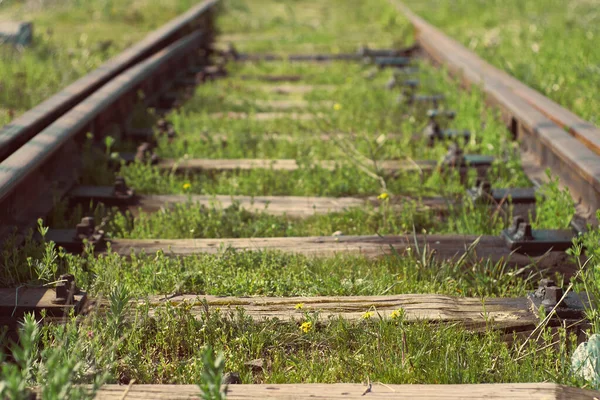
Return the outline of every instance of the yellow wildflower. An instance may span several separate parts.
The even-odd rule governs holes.
[[[304,305],[303,303],[299,303],[297,304],[293,307],[297,310],[303,309]]]
[[[374,314],[374,312],[370,311],[366,312],[362,315],[363,320],[364,319],[368,319],[371,318]]]
[[[378,197],[379,200],[387,200],[389,197],[388,193],[384,192],[385,193],[381,193]]]
[[[189,190],[191,188],[191,184],[189,183],[184,183],[183,186],[183,190]]]
[[[336,111],[338,111],[342,109],[342,108],[341,104],[337,103],[336,103],[333,105],[333,109]]]
[[[304,333],[307,333],[312,330],[313,325],[312,322],[308,321],[301,324],[300,328]]]
[[[391,318],[394,319],[398,319],[403,317],[404,315],[404,311],[401,307],[400,309],[392,311],[392,312],[390,315]]]

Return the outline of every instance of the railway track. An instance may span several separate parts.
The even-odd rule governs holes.
[[[582,265],[565,253],[576,236],[597,223],[599,155],[595,145],[596,128],[491,67],[399,5],[415,27],[417,44],[392,48],[362,47],[358,52],[305,54],[244,52],[220,45],[216,31],[216,0],[201,3],[95,71],[12,122],[0,132],[0,241],[11,246],[31,243],[27,233],[43,217],[50,226],[43,239],[65,249],[91,271],[55,271],[57,287],[25,284],[14,278],[11,286],[0,289],[0,321],[13,328],[28,311],[49,322],[65,321],[70,313],[108,320],[115,308],[94,282],[84,282],[94,293],[86,294],[77,275],[135,282],[153,257],[182,270],[186,257],[215,257],[219,261],[245,253],[283,254],[282,271],[299,256],[306,260],[357,257],[371,269],[417,268],[423,289],[401,288],[406,277],[379,290],[356,286],[344,290],[319,287],[319,276],[305,275],[316,284],[283,290],[228,287],[214,296],[210,285],[226,279],[220,273],[187,271],[174,285],[155,271],[151,290],[140,289],[139,299],[128,298],[125,320],[136,321],[142,308],[148,321],[160,320],[167,313],[187,312],[192,320],[206,321],[213,315],[232,318],[240,312],[257,326],[273,319],[284,326],[299,325],[306,335],[329,328],[339,318],[352,324],[395,323],[460,326],[474,336],[497,332],[499,343],[527,343],[544,331],[555,339],[560,328],[584,339],[586,294],[573,294],[568,284]],[[377,397],[390,398],[486,397],[595,398],[596,392],[552,384],[510,384],[463,386],[373,384],[367,376],[368,386],[343,382],[333,385],[233,385],[229,398]],[[469,105],[451,85],[439,93],[441,83],[448,84],[426,59],[445,66],[468,87],[480,86],[490,106],[500,110],[498,139],[480,126],[458,126]],[[97,398],[189,398],[191,386],[133,385],[133,379],[121,376],[118,381],[131,386],[106,385]],[[570,190],[575,217],[541,229],[537,218],[556,193],[547,191],[546,167]],[[112,261],[129,269],[108,277],[90,264]],[[521,292],[502,291],[496,282],[507,282],[523,278]],[[428,293],[426,279],[440,279],[431,269],[448,272],[444,282]],[[269,383],[262,364],[245,375],[263,383]],[[469,294],[447,282],[459,280],[473,276]],[[518,171],[508,168],[520,159]],[[33,271],[18,272],[33,278]]]

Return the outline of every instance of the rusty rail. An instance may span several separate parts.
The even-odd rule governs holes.
[[[409,20],[415,28],[415,38],[427,56],[436,63],[444,64],[453,75],[460,77],[465,86],[481,86],[487,95],[488,101],[501,110],[504,122],[519,141],[525,159],[533,161],[534,165],[524,165],[527,174],[535,178],[540,178],[542,169],[549,167],[554,175],[559,176],[562,184],[567,187],[574,198],[579,203],[578,212],[586,214],[590,222],[597,223],[593,212],[600,208],[600,130],[514,78],[487,63],[460,44],[447,36],[415,14],[398,0],[390,0]]]
[[[203,46],[210,45],[203,32],[197,31],[170,45],[156,54],[119,75],[51,124],[3,161],[0,165],[0,240],[11,233],[12,227],[25,228],[38,218],[46,215],[53,207],[53,199],[62,197],[76,181],[81,170],[82,158],[81,146],[86,133],[92,132],[98,140],[110,128],[122,129],[124,120],[135,104],[139,102],[139,91],[144,92],[146,100],[166,89],[170,81],[176,78],[196,58],[203,57]]]
[[[181,38],[202,26],[206,32],[213,32],[212,26],[207,25],[213,23],[210,14],[219,0],[205,0],[150,34],[141,41],[100,66],[95,70],[81,78],[64,89],[25,113],[0,129],[0,161],[4,160],[17,149],[73,107],[116,76],[132,66],[140,62]]]

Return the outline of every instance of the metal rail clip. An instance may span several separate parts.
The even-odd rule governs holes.
[[[535,188],[492,188],[491,184],[486,179],[478,179],[474,188],[467,189],[467,196],[470,197],[474,204],[491,204],[498,203],[506,199],[506,200],[510,199],[511,204],[531,204],[536,202],[535,192]]]
[[[570,291],[562,300],[564,292],[562,288],[556,285],[552,279],[541,279],[538,288],[534,293],[530,293],[528,297],[535,312],[542,309],[547,313],[556,307],[555,311],[557,316],[564,319],[580,319],[584,318],[585,306],[585,295],[581,295]]]
[[[564,251],[570,248],[576,233],[572,230],[567,229],[563,230],[534,230],[528,222],[521,216],[515,216],[512,224],[509,228],[502,231],[501,236],[505,239],[507,247],[512,251],[530,255],[540,255],[550,251]]]
[[[429,117],[429,121],[423,132],[423,136],[427,137],[428,146],[433,146],[438,140],[457,140],[461,137],[466,144],[470,139],[470,132],[467,130],[458,130],[442,129],[441,125],[438,119],[440,117],[446,117],[447,120],[453,120],[457,114],[453,111],[443,111],[432,109],[427,112],[427,116]]]

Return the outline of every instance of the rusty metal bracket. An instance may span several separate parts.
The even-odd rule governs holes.
[[[432,110],[428,110],[427,115],[430,119],[430,121],[435,121],[439,117],[445,117],[449,120],[453,120],[456,116],[456,112],[452,110],[444,110],[430,109]]]
[[[505,239],[507,247],[512,251],[530,255],[539,255],[551,251],[564,251],[571,247],[575,233],[571,230],[534,230],[528,222],[521,216],[515,216],[512,224],[509,228],[502,231],[501,236]]]
[[[445,100],[445,96],[443,94],[421,95],[412,94],[410,91],[405,90],[397,99],[397,103],[403,103],[408,105],[425,104],[431,104],[432,109],[437,109],[440,104]],[[443,130],[442,133],[443,136]]]
[[[442,167],[457,167],[465,165],[465,159],[463,150],[456,143],[452,143],[449,147],[447,152],[441,162]]]
[[[461,167],[484,168],[489,168],[495,159],[491,156],[480,155],[474,154],[465,154],[457,143],[451,143],[446,154],[440,162],[442,168]]]
[[[469,196],[475,204],[487,204],[500,203],[501,201],[510,199],[510,202],[514,204],[530,204],[536,202],[535,192],[536,194],[535,188],[492,188],[490,183],[486,179],[481,179],[476,182],[475,188],[467,189],[467,196]]]
[[[96,227],[94,217],[83,217],[80,223],[76,225],[76,229],[50,229],[46,235],[45,240],[55,242],[56,246],[63,247],[67,252],[76,253],[81,253],[84,248],[84,243],[86,242],[94,246],[95,249],[103,249],[106,243],[105,232],[101,229],[105,222]]]
[[[165,135],[170,139],[174,139],[177,135],[172,123],[168,121],[163,118],[162,118],[157,121],[157,125],[159,134],[164,135]]]
[[[380,69],[388,67],[398,68],[399,67],[406,67],[410,65],[411,59],[407,57],[375,57],[372,62]],[[371,59],[369,57],[368,62],[371,62]]]
[[[85,204],[100,202],[110,207],[121,207],[131,205],[135,203],[137,199],[134,189],[128,187],[124,178],[117,176],[113,186],[77,186],[68,193],[69,200],[73,203],[80,203]]]
[[[68,304],[72,304],[74,296],[79,290],[76,288],[74,275],[70,274],[65,274],[60,276],[59,281],[55,288],[56,294],[55,298],[52,301],[53,304],[60,304],[64,305]]]
[[[419,86],[420,85],[420,81],[417,79],[407,79],[402,82],[402,86],[414,92]]]
[[[542,309],[547,313],[556,307],[555,311],[558,318],[579,320],[585,318],[585,311],[586,295],[581,295],[570,291],[562,300],[564,293],[563,289],[555,284],[554,280],[548,279],[541,279],[538,288],[534,293],[531,293],[527,296],[530,301],[534,311],[539,311]]]
[[[462,139],[466,143],[470,140],[471,134],[469,130],[460,130],[444,129],[444,130],[425,132],[425,134],[428,139],[428,145],[433,146],[436,141],[445,140],[455,140]]]
[[[131,200],[135,195],[134,189],[127,186],[126,182],[124,177],[116,176],[113,188],[113,193],[116,198],[123,200]]]
[[[448,120],[453,120],[457,114],[453,111],[443,111],[432,109],[427,111],[427,116],[429,117],[429,121],[423,132],[423,136],[427,138],[428,145],[433,146],[437,140],[457,140],[462,138],[466,144],[470,139],[470,132],[467,130],[458,130],[442,129],[438,119],[440,117],[444,117]]]
[[[570,223],[571,228],[578,234],[588,233],[588,223],[589,225],[588,219],[580,215],[575,214],[571,220]]]
[[[93,217],[83,217],[80,223],[76,225],[74,240],[80,243],[87,241],[92,244],[96,244],[104,241],[105,232],[98,227],[96,227],[95,220]]]
[[[419,86],[419,79],[408,79],[403,81],[401,85],[402,87],[402,93],[401,97],[406,99],[406,103],[410,104],[414,103],[414,99],[416,95],[416,91]],[[392,79],[396,79],[394,76]]]
[[[414,46],[410,48],[402,49],[398,50],[390,49],[371,49],[367,46],[360,46],[357,51],[357,55],[361,57],[369,57],[373,58],[378,57],[398,57],[412,53],[415,49]]]
[[[37,287],[33,287],[25,286],[17,288],[0,288],[0,325],[8,326],[9,330],[14,329],[18,326],[18,321],[22,319],[26,313],[33,313],[38,320],[44,313],[47,320],[57,320],[67,315],[73,309],[76,315],[81,312],[87,300],[87,294],[76,287],[74,276],[70,274],[64,274],[59,277],[59,281],[55,288]]]
[[[411,67],[394,68],[393,71],[393,77],[397,80],[402,79],[400,78],[405,78],[408,76],[419,73],[419,69],[418,66],[409,66]]]
[[[153,152],[153,144],[145,142],[138,146],[136,153],[125,152],[119,153],[119,160],[127,164],[136,162],[149,163],[152,165],[157,165],[160,161],[160,157]]]
[[[135,154],[134,160],[144,163],[157,164],[160,158],[153,152],[153,147],[151,143],[145,142],[139,145]],[[127,163],[128,160],[124,158]]]
[[[402,86],[402,93],[397,102],[410,104],[414,103],[414,101],[416,94],[416,90],[419,85],[419,79],[406,79],[400,83],[397,76],[393,75],[391,79],[387,82],[386,88],[390,90],[397,86]]]
[[[419,79],[406,79],[399,83],[398,77],[394,74],[387,83],[386,88],[390,90],[398,86],[403,86],[403,92],[406,96],[412,94],[414,97],[414,93],[419,85]]]

